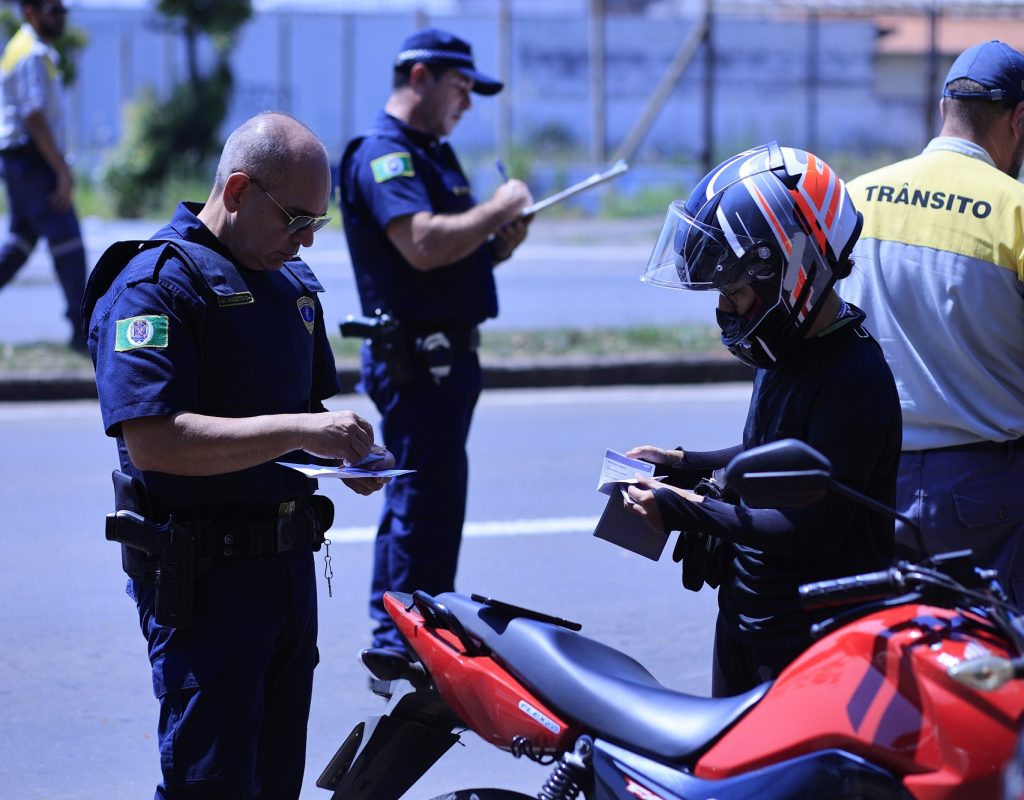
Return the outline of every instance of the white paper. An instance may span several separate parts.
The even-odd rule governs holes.
[[[597,487],[599,492],[610,495],[625,482],[634,482],[637,474],[647,477],[654,477],[655,464],[627,457],[621,453],[608,449],[605,454]]]
[[[403,469],[393,469],[379,470],[365,469],[355,466],[343,467],[275,462],[283,466],[296,470],[311,478],[352,478],[375,477],[380,478],[398,476],[415,472],[415,470]]]
[[[521,212],[521,216],[527,216],[562,201],[622,174],[629,170],[629,166],[624,160],[620,160],[603,173],[595,173],[589,177],[559,192],[529,206]]]

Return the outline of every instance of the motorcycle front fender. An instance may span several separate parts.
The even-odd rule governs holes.
[[[358,723],[340,747],[316,782],[317,787],[333,791],[332,800],[398,800],[460,737],[451,730],[462,725],[435,691],[414,690],[411,686],[394,694],[385,713]]]

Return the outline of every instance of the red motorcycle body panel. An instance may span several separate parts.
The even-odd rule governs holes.
[[[384,600],[385,608],[409,643],[415,650],[432,676],[443,699],[470,728],[486,741],[502,749],[512,749],[513,739],[522,736],[531,744],[534,751],[552,753],[570,750],[580,731],[572,729],[554,712],[535,697],[490,657],[467,655],[456,636],[445,630],[427,628],[421,615],[414,609],[407,609],[393,595],[385,594]]]
[[[996,797],[1001,770],[1011,755],[1024,711],[1024,684],[1014,680],[992,692],[979,692],[948,677],[947,668],[965,660],[990,655],[1009,657],[1004,640],[972,615],[929,606],[909,605],[874,613],[836,630],[807,650],[781,673],[766,697],[700,759],[694,773],[698,778],[721,779],[830,747],[850,752],[903,776],[906,788],[918,799]]]

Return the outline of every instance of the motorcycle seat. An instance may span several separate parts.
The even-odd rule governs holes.
[[[435,598],[455,615],[470,635],[484,644],[511,674],[567,721],[603,739],[669,762],[693,761],[764,696],[771,683],[765,683],[741,695],[724,698],[704,698],[678,692],[661,685],[643,666],[625,653],[562,627],[512,614],[455,593],[441,593]]]

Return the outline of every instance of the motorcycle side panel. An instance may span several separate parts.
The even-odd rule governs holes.
[[[534,752],[559,753],[572,749],[578,732],[532,694],[490,657],[467,655],[458,640],[450,631],[427,628],[421,615],[414,609],[407,609],[391,595],[385,595],[385,606],[408,643],[416,652],[433,678],[443,699],[461,720],[484,740],[502,749],[512,749],[516,740],[525,738]]]
[[[603,741],[597,741],[594,748],[595,800],[748,800],[755,797],[759,800],[792,800],[796,798],[815,798],[873,800],[910,800],[910,796],[893,775],[851,754],[836,750],[826,750],[769,766],[738,776],[716,780],[705,780],[682,771],[677,767],[655,762]]]
[[[1015,680],[990,693],[979,692],[949,678],[946,670],[961,661],[986,655],[1008,656],[1004,641],[970,615],[935,607],[913,605],[897,607],[863,617],[817,642],[783,671],[763,700],[699,760],[694,775],[718,781],[832,748],[855,755],[904,778],[904,784],[916,798],[996,797],[1000,771],[1010,757],[1024,709],[1024,685]]]

